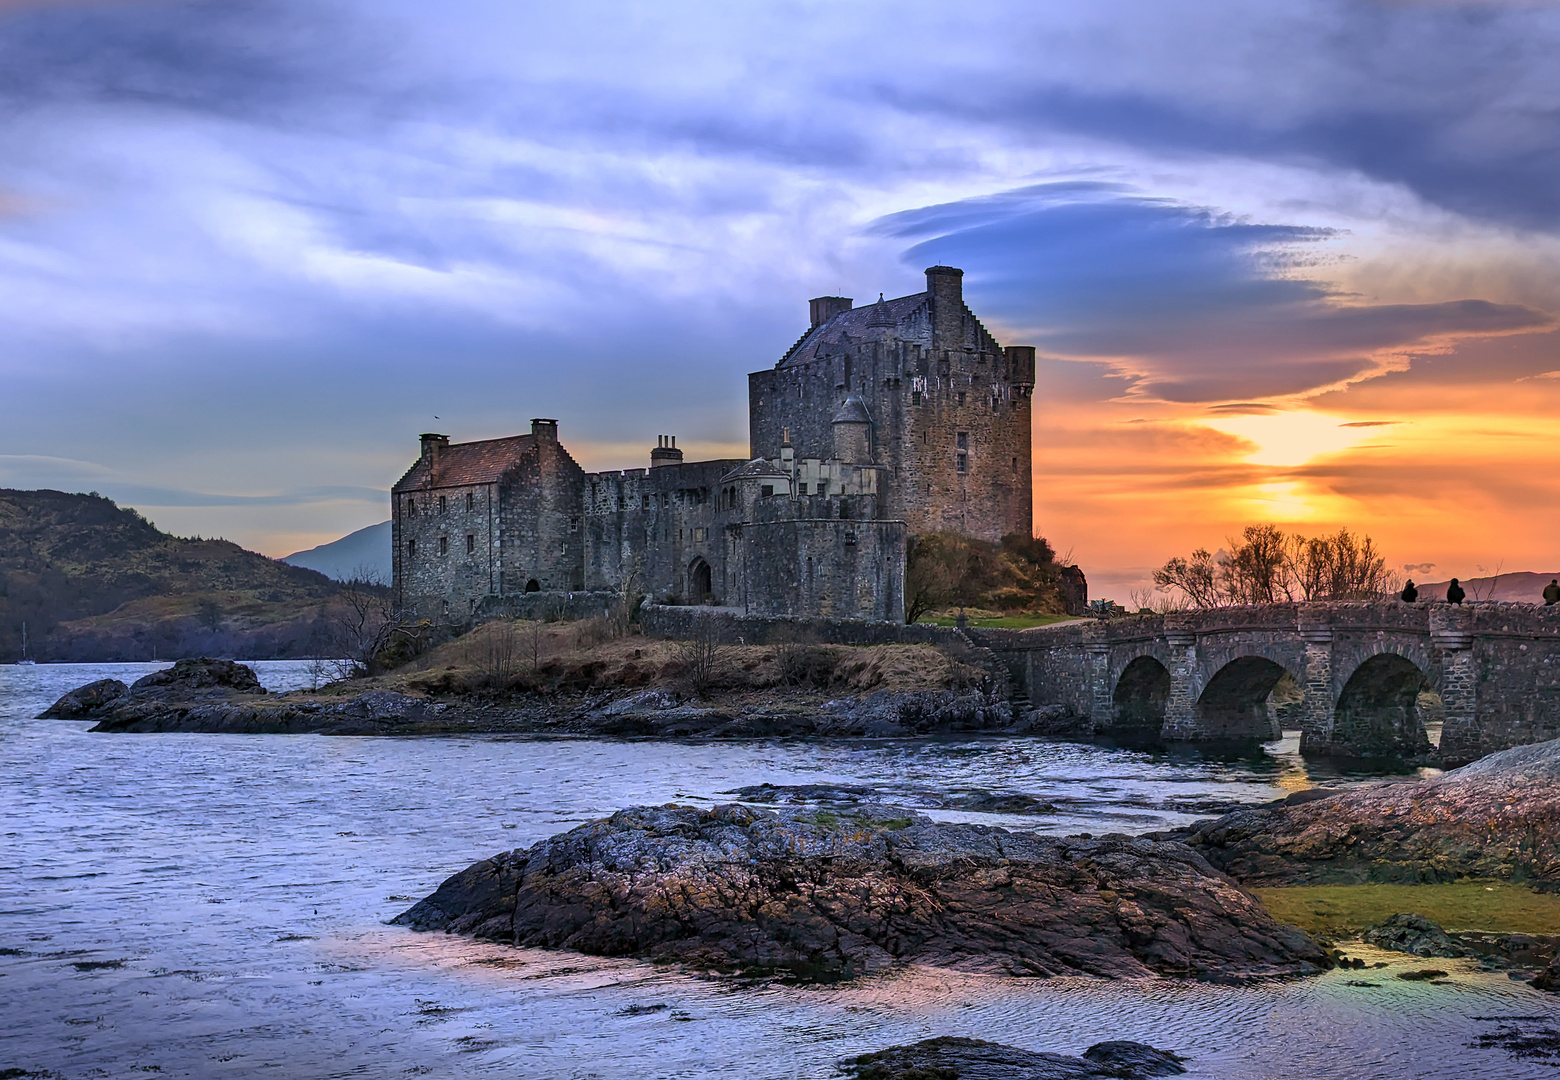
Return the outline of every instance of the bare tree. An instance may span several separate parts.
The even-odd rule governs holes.
[[[726,650],[721,642],[719,630],[713,618],[695,618],[692,631],[688,638],[679,642],[678,654],[683,668],[683,676],[690,690],[701,696],[714,686],[724,672]]]
[[[489,686],[506,687],[516,675],[520,654],[520,643],[514,620],[505,618],[492,621],[481,628],[481,646],[479,656],[479,667],[484,680]]]
[[[351,678],[377,674],[386,669],[397,653],[409,655],[417,651],[420,640],[418,624],[404,618],[395,610],[391,592],[370,579],[355,577],[346,582],[336,597],[333,631],[335,659],[339,678]]]
[[[1502,558],[1497,564],[1494,574],[1486,577],[1481,584],[1475,580],[1466,582],[1468,592],[1472,594],[1472,598],[1475,602],[1484,601],[1492,598],[1499,578],[1502,574],[1504,560]],[[1476,569],[1481,573],[1487,573],[1486,568],[1478,565]]]
[[[1207,608],[1220,606],[1223,602],[1219,581],[1219,568],[1213,555],[1205,549],[1197,548],[1189,559],[1177,556],[1172,558],[1152,575],[1155,585],[1161,590],[1176,590],[1192,608]]]
[[[1269,604],[1292,599],[1288,580],[1289,542],[1285,534],[1272,524],[1245,526],[1241,541],[1229,540],[1230,554],[1221,567],[1224,593],[1236,604]]]

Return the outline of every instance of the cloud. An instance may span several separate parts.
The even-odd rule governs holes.
[[[1425,562],[1421,563],[1406,563],[1401,566],[1404,572],[1425,574],[1431,572],[1436,568],[1437,564],[1433,562]]]
[[[904,258],[916,264],[942,263],[967,267],[966,288],[993,317],[1027,334],[1042,348],[1068,357],[1109,359],[1117,371],[1134,378],[1133,394],[1183,403],[1297,395],[1362,377],[1381,368],[1381,356],[1462,337],[1522,332],[1550,326],[1552,318],[1530,307],[1472,299],[1416,304],[1364,304],[1336,295],[1322,282],[1303,278],[1305,248],[1338,236],[1334,230],[1306,226],[1254,224],[1204,208],[1144,195],[1118,183],[1084,181],[1052,183],[890,215],[876,225],[883,234],[914,241]]]

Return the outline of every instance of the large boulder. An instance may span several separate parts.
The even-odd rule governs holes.
[[[804,978],[837,978],[881,970],[900,960],[1022,975],[1181,976],[1218,980],[1313,973],[1328,963],[1322,949],[1302,931],[1271,919],[1258,901],[1184,845],[1115,835],[1088,841],[1045,837],[970,824],[938,823],[906,811],[867,806],[848,812],[765,811],[737,805],[701,809],[671,805],[629,808],[540,843],[473,864],[394,921],[420,929],[464,933],[520,945],[676,961],[717,969],[788,970]]]
[[[1557,953],[1544,968],[1529,983],[1539,989],[1551,992],[1560,993],[1560,953]]]
[[[1373,787],[1242,810],[1194,826],[1177,835],[1205,855],[1211,863],[1250,885],[1452,881],[1460,877],[1560,881],[1560,739],[1501,751],[1430,780],[1386,783]]]
[[[152,673],[136,681],[130,688],[131,696],[142,699],[182,699],[223,697],[235,694],[266,694],[252,668],[230,660],[203,658],[190,658],[176,661],[171,667]]]
[[[40,718],[81,719],[88,718],[107,705],[123,697],[129,689],[125,683],[117,679],[107,678],[89,683],[75,689],[62,696],[42,714]]]
[[[1114,1041],[1092,1045],[1081,1057],[1026,1050],[982,1040],[952,1037],[940,1037],[857,1056],[839,1063],[842,1070],[861,1080],[1099,1080],[1104,1077],[1138,1080],[1186,1073],[1179,1056],[1138,1042]]]

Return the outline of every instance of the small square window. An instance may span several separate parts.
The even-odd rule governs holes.
[[[827,482],[819,482],[817,489],[817,495],[822,496],[826,496],[828,493],[828,488],[829,486]]]
[[[448,552],[448,536],[441,536],[439,540],[440,555],[446,555]]]
[[[967,473],[967,454],[962,452],[957,454],[956,468],[958,473]]]
[[[476,546],[476,538],[474,534],[467,534],[466,539],[466,550],[468,554],[474,554]]]
[[[804,496],[808,496],[808,484],[802,482],[799,486],[799,495]]]
[[[761,497],[769,498],[774,496],[774,485],[762,485],[760,491]]]

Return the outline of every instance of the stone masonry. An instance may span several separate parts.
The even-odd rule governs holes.
[[[586,473],[560,444],[556,420],[533,419],[531,435],[455,444],[444,435],[424,434],[419,458],[391,490],[395,597],[403,611],[457,624],[506,607],[502,598],[524,593],[630,589],[663,603],[708,604],[759,615],[903,621],[906,544],[913,533],[948,529],[989,540],[1032,531],[1030,399],[1034,378],[1034,349],[999,346],[962,301],[962,270],[935,266],[927,271],[928,291],[856,309],[849,298],[824,297],[811,300],[811,327],[772,369],[749,376],[753,457],[686,463],[672,436],[660,436],[648,468]]]
[[[1302,732],[1302,750],[1348,756],[1417,756],[1429,753],[1425,722],[1441,718],[1440,759],[1450,766],[1508,747],[1560,738],[1560,608],[1501,603],[1457,605],[1363,601],[1266,605],[1067,624],[1024,631],[969,629],[970,638],[998,653],[1034,705],[1058,705],[1090,721],[1096,734],[1135,733],[1177,740],[1272,739],[1280,733],[1277,699],[1286,685],[1299,708],[1286,714]]]

